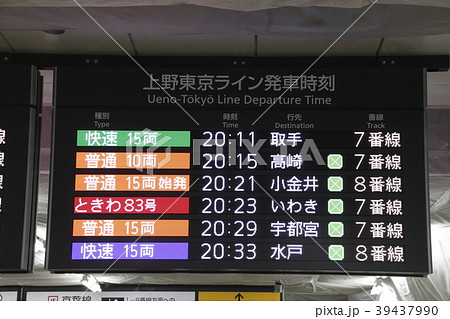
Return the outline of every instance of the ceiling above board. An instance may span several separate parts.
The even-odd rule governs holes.
[[[50,6],[71,7],[78,6],[77,2],[82,5],[86,4],[91,7],[114,6],[124,7],[129,6],[153,5],[154,6],[188,4],[225,9],[245,11],[251,11],[274,8],[285,6],[301,7],[316,6],[342,7],[355,8],[369,5],[376,0],[248,0],[244,1],[240,0],[227,0],[229,1],[216,0],[129,0],[125,2],[122,0],[26,0],[3,0],[0,6]],[[425,5],[433,6],[450,7],[450,3],[446,0],[377,0],[379,4]]]
[[[98,30],[99,26],[78,6],[83,6],[107,31],[122,33],[162,34],[212,34],[235,35],[287,35],[303,37],[326,38],[339,36],[374,0],[251,0],[247,1],[195,0],[134,0],[130,1],[108,0],[87,1],[83,0],[3,0],[0,6],[0,31],[30,31],[83,29],[84,30]],[[354,38],[423,36],[450,33],[450,2],[446,0],[378,0],[362,19],[347,33],[345,37]]]

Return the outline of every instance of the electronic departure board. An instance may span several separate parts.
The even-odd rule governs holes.
[[[30,66],[0,66],[0,73],[0,221],[0,272],[26,272],[32,269],[35,227],[35,218],[38,171],[38,159],[39,149],[38,118],[36,106],[36,91],[37,69]]]
[[[215,104],[207,107],[189,105],[187,115],[177,105],[159,105],[155,102],[146,107],[129,105],[117,106],[62,106],[56,109],[53,146],[50,234],[47,268],[54,271],[130,271],[153,272],[180,271],[213,272],[275,272],[411,274],[422,275],[430,272],[427,187],[424,136],[424,110],[420,100],[416,105],[397,107],[366,107],[351,107],[326,105],[326,100],[308,103],[304,95],[291,96],[284,105],[276,105],[261,118],[264,106],[239,106],[241,97],[214,95]],[[304,105],[296,105],[295,98],[302,99]],[[220,96],[225,103],[218,103]]]

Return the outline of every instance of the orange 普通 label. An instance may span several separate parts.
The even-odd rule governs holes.
[[[76,168],[114,169],[190,169],[190,153],[143,153],[121,152],[76,152]]]
[[[73,236],[144,236],[188,236],[189,232],[189,220],[116,220],[112,219],[90,220],[77,220],[79,219],[73,221]]]
[[[189,190],[189,175],[116,175],[80,174],[75,175],[75,191],[185,191]]]

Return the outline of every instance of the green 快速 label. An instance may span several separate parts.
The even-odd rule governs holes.
[[[77,146],[115,146],[119,147],[123,146],[140,147],[190,147],[191,144],[190,139],[191,136],[190,131],[153,131],[149,130],[137,131],[113,130],[77,130]]]

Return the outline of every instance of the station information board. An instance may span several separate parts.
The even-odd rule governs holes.
[[[272,286],[244,286],[202,285],[198,286],[188,285],[163,285],[157,286],[141,285],[137,286],[127,285],[123,286],[109,285],[102,285],[102,291],[98,292],[92,292],[84,286],[37,287],[23,287],[23,300],[32,301],[279,301],[283,300],[283,293],[282,286],[278,285]],[[0,290],[0,302],[1,300],[1,293],[5,293]]]
[[[347,107],[278,105],[257,121],[264,108],[252,106],[243,107],[235,106],[189,107],[188,111],[194,122],[176,106],[153,106],[149,107],[64,106],[56,109],[53,148],[50,235],[47,266],[52,271],[129,271],[156,272],[179,271],[214,272],[289,272],[366,273],[424,275],[430,271],[424,131],[424,108],[415,106],[396,108]]]
[[[0,287],[0,302],[5,301],[16,301],[20,300],[20,293],[19,293],[21,288],[20,287],[8,286],[2,286],[4,287]]]
[[[32,267],[35,229],[35,218],[38,169],[37,165],[38,159],[38,118],[36,106],[29,103],[35,103],[36,88],[30,83],[30,79],[37,78],[36,69],[32,67],[12,67],[1,66],[0,71],[0,125],[0,272],[23,272],[30,271]]]
[[[75,290],[66,290],[52,291],[47,288],[47,290],[43,289],[40,291],[25,291],[25,300],[30,301],[196,301],[196,295],[195,291],[117,291],[113,292],[109,291],[96,292],[86,291],[85,286],[81,289]]]

